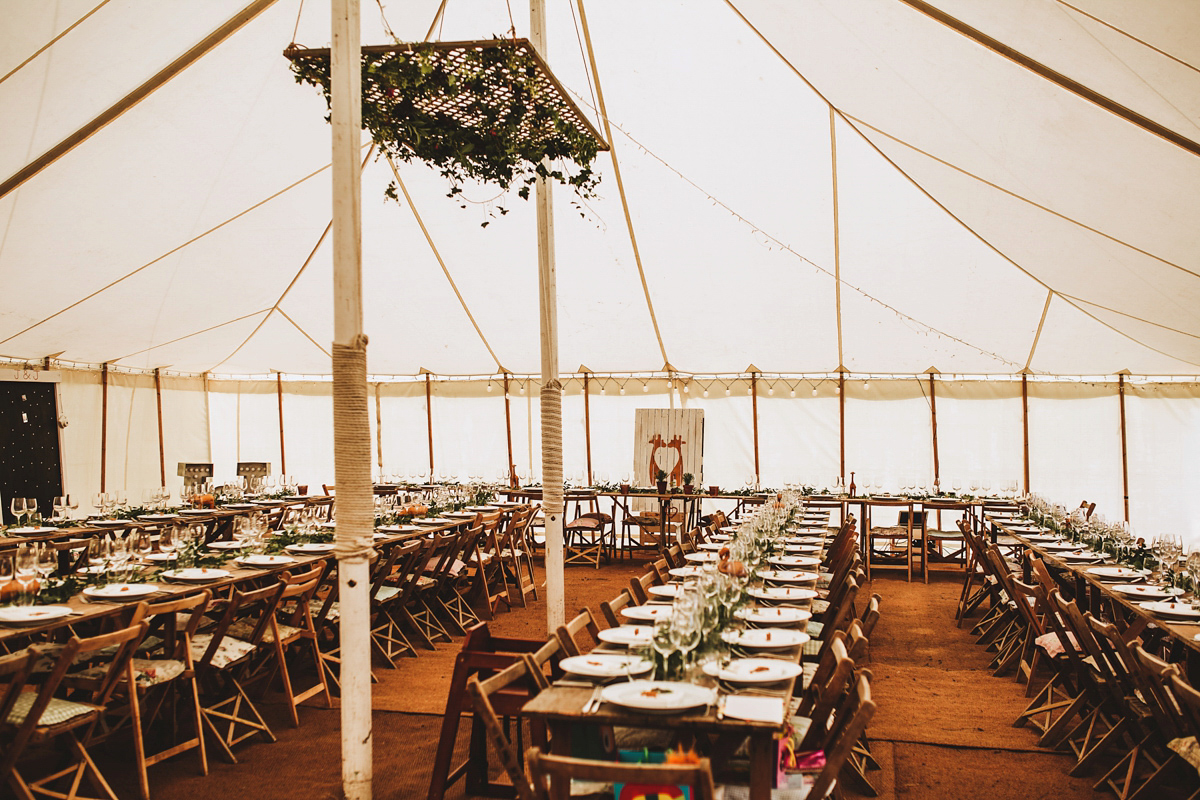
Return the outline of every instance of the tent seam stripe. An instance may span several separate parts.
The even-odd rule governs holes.
[[[0,85],[41,55],[81,24],[107,4],[111,0],[101,0],[101,2],[69,26],[52,38],[41,47],[19,64],[2,77],[0,77]]]

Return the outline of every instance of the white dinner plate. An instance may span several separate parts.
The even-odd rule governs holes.
[[[812,615],[810,610],[787,606],[763,608],[744,608],[734,612],[737,618],[756,625],[777,626],[788,626],[808,621]]]
[[[87,597],[104,600],[132,601],[160,591],[158,586],[151,584],[137,584],[115,583],[102,586],[93,586],[85,587],[81,593]]]
[[[702,566],[696,565],[687,565],[689,566],[678,567],[669,569],[668,572],[671,576],[681,578],[693,578],[705,574],[706,570]]]
[[[5,532],[9,535],[33,535],[59,531],[59,528],[40,526],[42,527],[30,527],[12,528]]]
[[[806,632],[797,629],[783,628],[753,628],[740,631],[727,631],[723,633],[721,638],[727,643],[742,647],[757,649],[778,649],[795,647],[806,643],[810,638]]]
[[[57,605],[47,605],[45,606],[13,606],[0,608],[0,623],[11,625],[36,625],[62,618],[69,616],[73,612],[69,607]]]
[[[1079,549],[1077,544],[1070,542],[1066,542],[1055,539],[1049,539],[1039,544],[1041,548],[1049,552],[1065,552]]]
[[[818,596],[817,592],[811,589],[794,587],[756,587],[749,590],[748,594],[756,599],[781,602],[810,600]]]
[[[639,656],[610,653],[594,653],[586,655],[575,656],[562,659],[558,664],[564,672],[582,676],[604,678],[642,674],[651,670],[653,666],[652,661]]]
[[[177,558],[177,554],[173,552],[169,553],[159,552],[155,552],[145,556],[146,560],[152,563],[164,563],[173,561]]]
[[[697,546],[700,550],[709,551],[718,551],[727,546],[725,542],[721,541],[710,542],[701,543]]]
[[[625,625],[601,630],[598,635],[598,639],[602,642],[625,646],[641,646],[650,644],[654,631],[654,624],[644,625]]]
[[[378,531],[391,534],[406,533],[416,532],[421,529],[415,525],[388,525],[386,526],[379,526]]]
[[[1124,584],[1110,586],[1113,591],[1131,598],[1138,597],[1147,600],[1164,600],[1182,595],[1185,591],[1176,587],[1166,587],[1138,584]]]
[[[442,516],[452,519],[464,520],[465,519],[472,519],[476,516],[476,512],[445,512]]]
[[[724,533],[720,533],[710,536],[713,542],[727,543],[732,539],[731,535]]]
[[[1045,534],[1045,529],[1034,525],[1006,525],[1005,527],[1012,532],[1017,533],[1024,534]]]
[[[166,580],[190,583],[203,583],[222,579],[231,576],[228,570],[214,568],[185,568],[181,569],[164,570],[158,576]]]
[[[638,621],[651,621],[651,622],[670,617],[673,611],[673,606],[664,604],[651,604],[653,605],[632,606],[621,609],[620,615],[628,619]]]
[[[261,567],[270,567],[293,563],[295,560],[292,556],[279,554],[252,554],[245,556],[236,558],[234,562],[242,566]]]
[[[718,554],[713,552],[704,551],[685,554],[685,559],[692,562],[701,563],[714,563],[719,560]]]
[[[725,534],[732,535],[736,534],[738,530],[738,526],[725,526],[718,529],[721,533]]]
[[[802,669],[798,663],[774,658],[741,658],[732,660],[726,668],[722,669],[718,661],[709,661],[702,667],[705,673],[726,682],[743,684],[762,683],[772,683],[796,677],[802,673]]]
[[[128,520],[114,520],[105,519],[101,520],[91,520],[86,524],[96,527],[124,527],[130,524]]]
[[[221,550],[225,551],[230,550],[238,550],[242,549],[244,545],[240,542],[229,540],[224,540],[222,541],[216,541],[208,543],[206,547],[211,550]]]
[[[234,503],[232,504],[226,504],[223,508],[235,510],[247,510],[257,508],[253,503]]]
[[[413,523],[417,525],[433,526],[446,524],[451,521],[441,518],[421,517],[413,519]]]
[[[812,567],[817,566],[822,562],[820,558],[816,556],[794,555],[784,555],[770,558],[770,563],[776,566],[789,567]]]
[[[1169,619],[1200,619],[1200,612],[1193,610],[1189,603],[1165,601],[1148,601],[1139,603],[1140,607],[1156,615]]]
[[[292,553],[310,555],[317,555],[331,553],[336,545],[329,543],[307,542],[309,543],[298,543],[287,546],[285,550]]]
[[[812,554],[820,552],[822,546],[817,544],[785,544],[784,549],[787,553]]]
[[[1086,573],[1101,580],[1114,580],[1128,583],[1129,582],[1140,579],[1150,574],[1150,570],[1140,570],[1128,567],[1116,566],[1103,566],[1099,567],[1090,567],[1085,570]]]
[[[467,510],[473,512],[485,512],[483,513],[493,512],[501,510],[499,506],[489,505],[482,505],[480,506],[473,506],[467,507]]]
[[[621,682],[605,687],[600,698],[605,702],[624,707],[650,713],[672,713],[708,705],[716,701],[716,690],[689,683],[677,682],[638,680],[640,681]]]
[[[819,574],[815,572],[783,570],[776,570],[771,569],[758,571],[758,575],[768,582],[783,583],[812,583],[818,580]]]
[[[1102,555],[1089,551],[1079,551],[1078,549],[1059,553],[1056,556],[1063,561],[1069,563],[1087,563],[1097,561],[1102,559]]]
[[[655,585],[647,587],[647,592],[650,596],[668,599],[673,599],[681,590],[681,585],[672,583],[673,584]]]
[[[797,537],[790,537],[784,540],[784,544],[802,544],[819,545],[823,544],[825,540],[824,537],[799,536]]]
[[[164,522],[171,521],[179,517],[177,514],[150,514],[146,515],[139,515],[137,520],[147,522]]]

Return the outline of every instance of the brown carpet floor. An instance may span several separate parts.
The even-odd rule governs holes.
[[[993,678],[986,669],[988,658],[952,620],[959,584],[954,575],[943,575],[926,585],[888,576],[876,580],[870,589],[883,597],[882,617],[873,637],[870,669],[879,710],[868,731],[881,770],[870,774],[882,798],[1074,799],[1099,797],[1088,780],[1068,778],[1066,757],[1037,749],[1032,731],[1013,728],[1011,722],[1025,704],[1024,689],[1010,678]],[[302,708],[300,729],[291,729],[277,696],[269,696],[261,707],[280,740],[272,744],[252,740],[237,749],[239,764],[226,764],[210,750],[210,775],[198,775],[194,754],[185,754],[151,769],[152,796],[180,800],[207,798],[335,798],[340,796],[339,713],[336,709]],[[397,670],[376,665],[374,736],[375,797],[381,798],[424,798],[457,643],[405,660]],[[600,570],[568,568],[567,614],[583,606],[594,608],[627,586],[629,578],[643,571],[644,560],[618,562]],[[492,628],[506,636],[543,637],[545,632],[544,592],[529,608],[500,613]],[[99,763],[121,797],[137,797],[128,749],[114,744],[97,752]],[[466,724],[460,727],[458,759],[465,757]],[[461,783],[446,793],[448,798],[465,798]]]

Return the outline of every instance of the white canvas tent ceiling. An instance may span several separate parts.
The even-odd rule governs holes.
[[[899,0],[608,0],[585,5],[661,346],[656,338],[608,157],[601,154],[601,196],[579,207],[570,191],[556,191],[561,364],[601,371],[743,371],[751,363],[769,372],[891,372],[1100,374],[1197,374],[1200,365],[1200,156],[1044,79]],[[161,88],[0,200],[0,356],[225,374],[328,373],[330,340],[329,131],[317,91],[295,84],[281,51],[294,38],[299,0],[278,1]],[[399,165],[403,182],[495,359],[465,314],[408,205],[382,201],[391,168],[372,156],[364,167],[364,266],[372,374],[536,372],[539,364],[533,205],[470,186],[466,210],[447,197],[445,181],[422,165]],[[0,0],[0,180],[7,178],[102,112],[238,12],[247,0],[110,0],[34,58],[24,61],[98,5],[98,0]],[[1200,141],[1200,6],[1185,0],[1121,3],[1114,0],[936,0],[936,8],[1191,141]],[[593,105],[575,13],[567,0],[551,0],[549,62],[583,107]],[[439,36],[445,39],[486,38],[510,27],[504,0],[450,0]],[[435,14],[436,0],[392,1],[383,10],[401,40],[421,39]],[[328,8],[313,1],[300,12],[296,41],[312,47],[329,43]],[[364,3],[364,42],[386,42],[377,7]],[[514,3],[516,33],[527,35],[527,12]],[[836,150],[836,251],[830,103]],[[841,270],[840,333],[835,279]]]

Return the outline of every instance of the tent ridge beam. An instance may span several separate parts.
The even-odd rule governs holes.
[[[125,113],[219,45],[276,2],[276,0],[254,0],[211,33],[148,80],[67,137],[24,166],[0,185],[0,198],[4,197]]]
[[[988,49],[1067,91],[1080,97],[1142,129],[1161,138],[1194,155],[1200,156],[1200,144],[1129,108],[1009,46],[922,0],[898,0],[904,4],[940,23]]]

